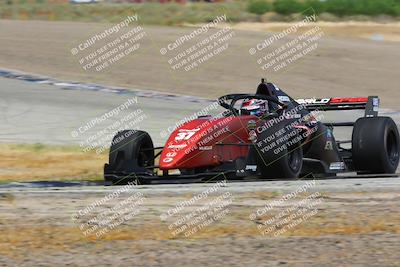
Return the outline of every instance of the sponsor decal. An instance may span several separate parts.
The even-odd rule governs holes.
[[[379,110],[379,98],[373,98],[373,111],[378,112]]]
[[[332,170],[344,170],[346,168],[344,162],[332,162],[330,165],[329,169]]]
[[[180,144],[176,145],[169,145],[168,148],[173,149],[182,149],[186,147],[188,145],[186,144]]]
[[[298,102],[300,104],[328,104],[330,102],[330,98],[326,98],[320,99],[311,98],[309,99],[297,99],[296,102]]]
[[[326,141],[325,148],[325,150],[333,150],[333,146],[332,141]]]
[[[196,132],[200,130],[200,128],[195,128],[197,129],[186,130],[188,129],[180,129],[178,132],[176,137],[175,138],[176,141],[189,140]]]
[[[175,156],[178,154],[175,152],[168,152],[166,155],[166,156],[163,160],[164,163],[168,163],[173,161]]]
[[[202,146],[198,148],[200,149],[199,150],[205,151],[208,150],[212,150],[212,146]]]
[[[302,117],[301,114],[286,114],[285,113],[284,118],[289,119],[298,119]]]
[[[173,158],[172,158],[166,157],[168,158],[164,158],[163,161],[164,163],[168,163],[173,161]]]
[[[248,129],[251,129],[252,130],[256,128],[256,121],[254,120],[249,120],[247,125]]]
[[[257,169],[257,165],[246,165],[246,169],[245,167],[246,170],[256,171]]]
[[[278,96],[278,100],[281,102],[290,102],[290,98],[287,96]]]
[[[256,142],[257,140],[257,135],[255,131],[253,130],[251,131],[250,131],[248,140],[253,141],[251,142]]]

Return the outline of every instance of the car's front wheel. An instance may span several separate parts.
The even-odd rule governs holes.
[[[113,138],[109,154],[109,163],[105,165],[105,170],[104,168],[106,182],[108,180],[107,175],[118,174],[118,181],[113,178],[110,180],[113,184],[126,183],[127,180],[131,179],[131,176],[140,175],[151,175],[153,172],[152,166],[154,166],[154,146],[151,138],[147,132],[135,130],[124,130],[117,133]]]

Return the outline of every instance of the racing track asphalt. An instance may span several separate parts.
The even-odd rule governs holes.
[[[396,188],[400,188],[400,181],[399,177],[392,177],[378,178],[374,177],[372,178],[362,178],[315,180],[315,185],[310,192],[316,192],[320,191],[327,192],[351,192],[355,191],[370,192],[381,192],[390,191]],[[96,194],[105,195],[110,194],[122,186],[105,187],[94,184],[91,185],[79,186],[79,183],[66,183],[60,182],[53,185],[55,186],[43,187],[38,183],[13,183],[0,185],[0,194],[10,193],[57,194]],[[273,192],[290,193],[307,182],[303,180],[283,181],[278,180],[276,181],[268,181],[234,182],[230,182],[226,185],[230,192],[237,193],[249,193],[261,190],[265,192]],[[139,185],[125,192],[129,193],[138,190],[147,194],[157,195],[162,194],[173,194],[177,193],[185,195],[191,193],[200,193],[213,185],[205,183],[196,183],[189,186],[186,184],[170,184],[148,185]]]
[[[86,139],[104,128],[123,118],[131,112],[141,109],[146,116],[142,122],[137,123],[139,129],[149,131],[156,145],[161,145],[166,139],[159,134],[183,118],[191,115],[209,104],[201,103],[186,102],[179,100],[172,100],[155,99],[142,97],[138,98],[137,103],[129,106],[129,110],[125,110],[102,123],[90,128],[87,132],[80,134],[74,139],[70,132],[84,126],[94,118],[99,117],[131,99],[134,95],[124,95],[102,92],[95,92],[84,90],[64,90],[52,85],[33,83],[4,78],[0,78],[0,142],[19,143],[70,144],[79,144],[79,141]]]

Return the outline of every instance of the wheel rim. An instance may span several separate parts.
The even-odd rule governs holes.
[[[140,150],[138,161],[138,165],[141,167],[148,167],[148,163],[149,159],[147,154],[145,152],[141,151]]]
[[[149,153],[148,151],[143,151],[143,149],[147,149],[149,147],[145,145],[140,145],[139,149],[138,158],[138,165],[141,167],[147,167],[149,166],[149,162],[150,158]]]
[[[394,132],[395,131],[390,131],[388,135],[387,140],[386,149],[387,155],[391,164],[396,164],[399,158],[398,143],[398,141]]]
[[[137,160],[139,167],[148,167],[154,165],[154,159],[152,155],[154,154],[154,151],[150,150],[154,147],[153,146],[149,141],[144,141],[146,142],[141,143],[138,149]]]
[[[288,160],[289,166],[292,171],[296,172],[298,171],[301,164],[300,148],[295,148],[295,149],[291,151],[288,155]]]

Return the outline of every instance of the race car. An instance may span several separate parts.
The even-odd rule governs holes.
[[[295,179],[303,177],[329,177],[344,172],[355,172],[359,174],[395,174],[399,161],[399,135],[397,126],[391,118],[378,116],[379,100],[378,96],[316,99],[299,99],[295,100],[277,86],[262,79],[255,94],[231,94],[220,97],[218,102],[225,110],[216,116],[202,116],[182,124],[173,131],[163,147],[154,147],[152,139],[147,132],[138,130],[124,130],[117,133],[112,140],[109,155],[109,163],[104,166],[105,181],[109,184],[122,184],[131,181],[142,184],[151,183],[182,181],[207,181],[225,179],[242,179],[248,177],[275,179]],[[338,110],[357,110],[365,110],[364,116],[352,122],[322,123],[321,116],[325,111]],[[336,141],[334,134],[334,127],[353,127],[351,140]]]

